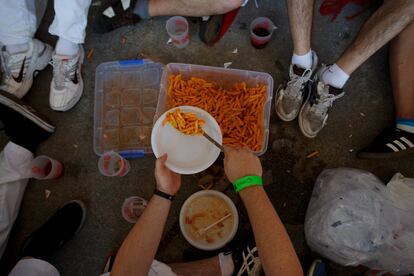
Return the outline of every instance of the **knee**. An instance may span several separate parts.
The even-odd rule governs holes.
[[[217,4],[215,8],[215,13],[218,14],[223,14],[235,9],[239,8],[243,3],[245,1],[241,0],[221,0],[216,2]]]

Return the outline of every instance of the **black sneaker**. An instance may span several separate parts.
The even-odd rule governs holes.
[[[308,272],[308,276],[326,276],[328,275],[327,271],[327,267],[325,263],[321,260],[318,259],[313,262]]]
[[[370,145],[363,149],[358,152],[357,155],[360,158],[387,158],[400,157],[405,156],[410,154],[414,154],[414,134],[401,130],[397,128],[388,127],[383,130],[375,139]]]
[[[46,118],[31,107],[13,95],[9,93],[0,90],[0,120],[4,123],[4,128],[11,141],[29,150],[34,151],[37,146],[51,135],[55,131],[55,127]]]
[[[103,7],[102,11],[95,20],[93,27],[93,31],[98,34],[104,34],[124,26],[133,25],[139,22],[141,19],[138,15],[134,14],[134,11],[136,0],[130,0],[129,7],[124,7],[121,0],[113,0]]]
[[[83,202],[75,200],[67,203],[56,212],[50,219],[27,238],[23,246],[21,253],[21,257],[29,256],[47,261],[49,261],[55,251],[61,247],[75,234],[79,231],[83,224],[86,216],[86,208]]]

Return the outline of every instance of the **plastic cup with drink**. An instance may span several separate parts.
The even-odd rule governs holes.
[[[180,16],[174,16],[169,19],[166,23],[166,28],[167,32],[171,39],[174,46],[178,48],[184,48],[188,45],[190,40],[189,31],[189,26],[188,22],[184,17]]]
[[[58,161],[47,156],[43,155],[42,155],[33,159],[31,163],[31,167],[30,176],[36,179],[42,180],[49,179],[55,179],[59,178],[62,174],[64,169],[62,164]]]
[[[251,22],[250,29],[251,42],[254,47],[258,49],[261,49],[266,47],[270,40],[274,30],[276,28],[272,21],[269,19],[265,17],[259,17],[255,19]]]
[[[128,173],[130,169],[130,165],[128,161],[120,155],[114,151],[110,151],[103,154],[100,158],[98,162],[98,168],[102,175],[113,177],[111,176],[120,176],[120,177],[124,176]]]
[[[147,201],[144,199],[140,197],[136,196],[133,196],[126,199],[125,200],[122,206],[122,210],[121,210],[123,218],[127,221],[131,223],[136,223],[139,218],[142,214],[144,210],[147,205]]]

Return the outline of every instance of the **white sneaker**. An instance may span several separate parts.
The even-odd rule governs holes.
[[[328,117],[328,113],[336,100],[344,96],[343,89],[339,89],[324,83],[320,81],[321,75],[329,68],[324,65],[322,65],[315,75],[313,79],[309,94],[299,114],[299,125],[302,132],[307,138],[315,138],[326,124]]]
[[[51,46],[36,39],[29,42],[29,48],[27,51],[13,54],[10,54],[4,45],[2,48],[0,54],[0,59],[2,75],[2,79],[0,85],[0,89],[10,93],[19,98],[21,98],[25,96],[31,87],[33,82],[33,77],[36,76],[37,72],[43,70],[48,64],[52,55],[52,48]]]
[[[286,121],[291,121],[295,119],[299,113],[300,109],[301,108],[307,87],[308,82],[312,79],[313,73],[316,68],[318,64],[318,58],[315,52],[312,51],[312,69],[307,69],[301,68],[296,65],[290,65],[289,74],[289,79],[287,83],[283,86],[279,86],[275,100],[275,107],[276,113],[281,120]]]
[[[75,106],[82,96],[83,90],[83,82],[81,74],[81,67],[83,63],[84,55],[84,51],[82,46],[79,46],[80,49],[78,54],[73,57],[58,55],[55,52],[51,63],[53,67],[53,78],[51,83],[50,96],[49,100],[50,102],[50,106],[53,110],[60,111],[66,111]]]

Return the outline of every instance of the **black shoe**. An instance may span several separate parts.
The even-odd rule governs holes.
[[[31,107],[13,95],[9,93],[0,90],[0,120],[4,123],[4,128],[11,141],[33,152],[39,144],[50,136],[55,131],[55,127],[46,118]]]
[[[389,127],[384,129],[382,133],[378,135],[374,141],[370,145],[363,149],[358,152],[357,155],[360,158],[387,158],[400,157],[412,154],[414,155],[414,134],[395,128]]]
[[[95,20],[93,27],[93,31],[98,34],[104,34],[114,30],[121,27],[129,25],[134,25],[140,21],[140,17],[134,13],[134,11],[136,0],[130,0],[130,4],[128,8],[124,9],[121,0],[111,0],[108,4],[104,6],[101,12]],[[111,17],[105,14],[108,9],[112,9],[114,15]]]
[[[326,276],[328,275],[327,271],[327,267],[325,263],[321,260],[318,259],[313,262],[308,272],[308,275],[311,276]]]
[[[82,226],[86,216],[86,208],[83,202],[75,200],[67,203],[56,212],[50,219],[27,238],[23,246],[21,253],[21,257],[29,256],[47,261],[49,261],[54,252],[66,243]]]

